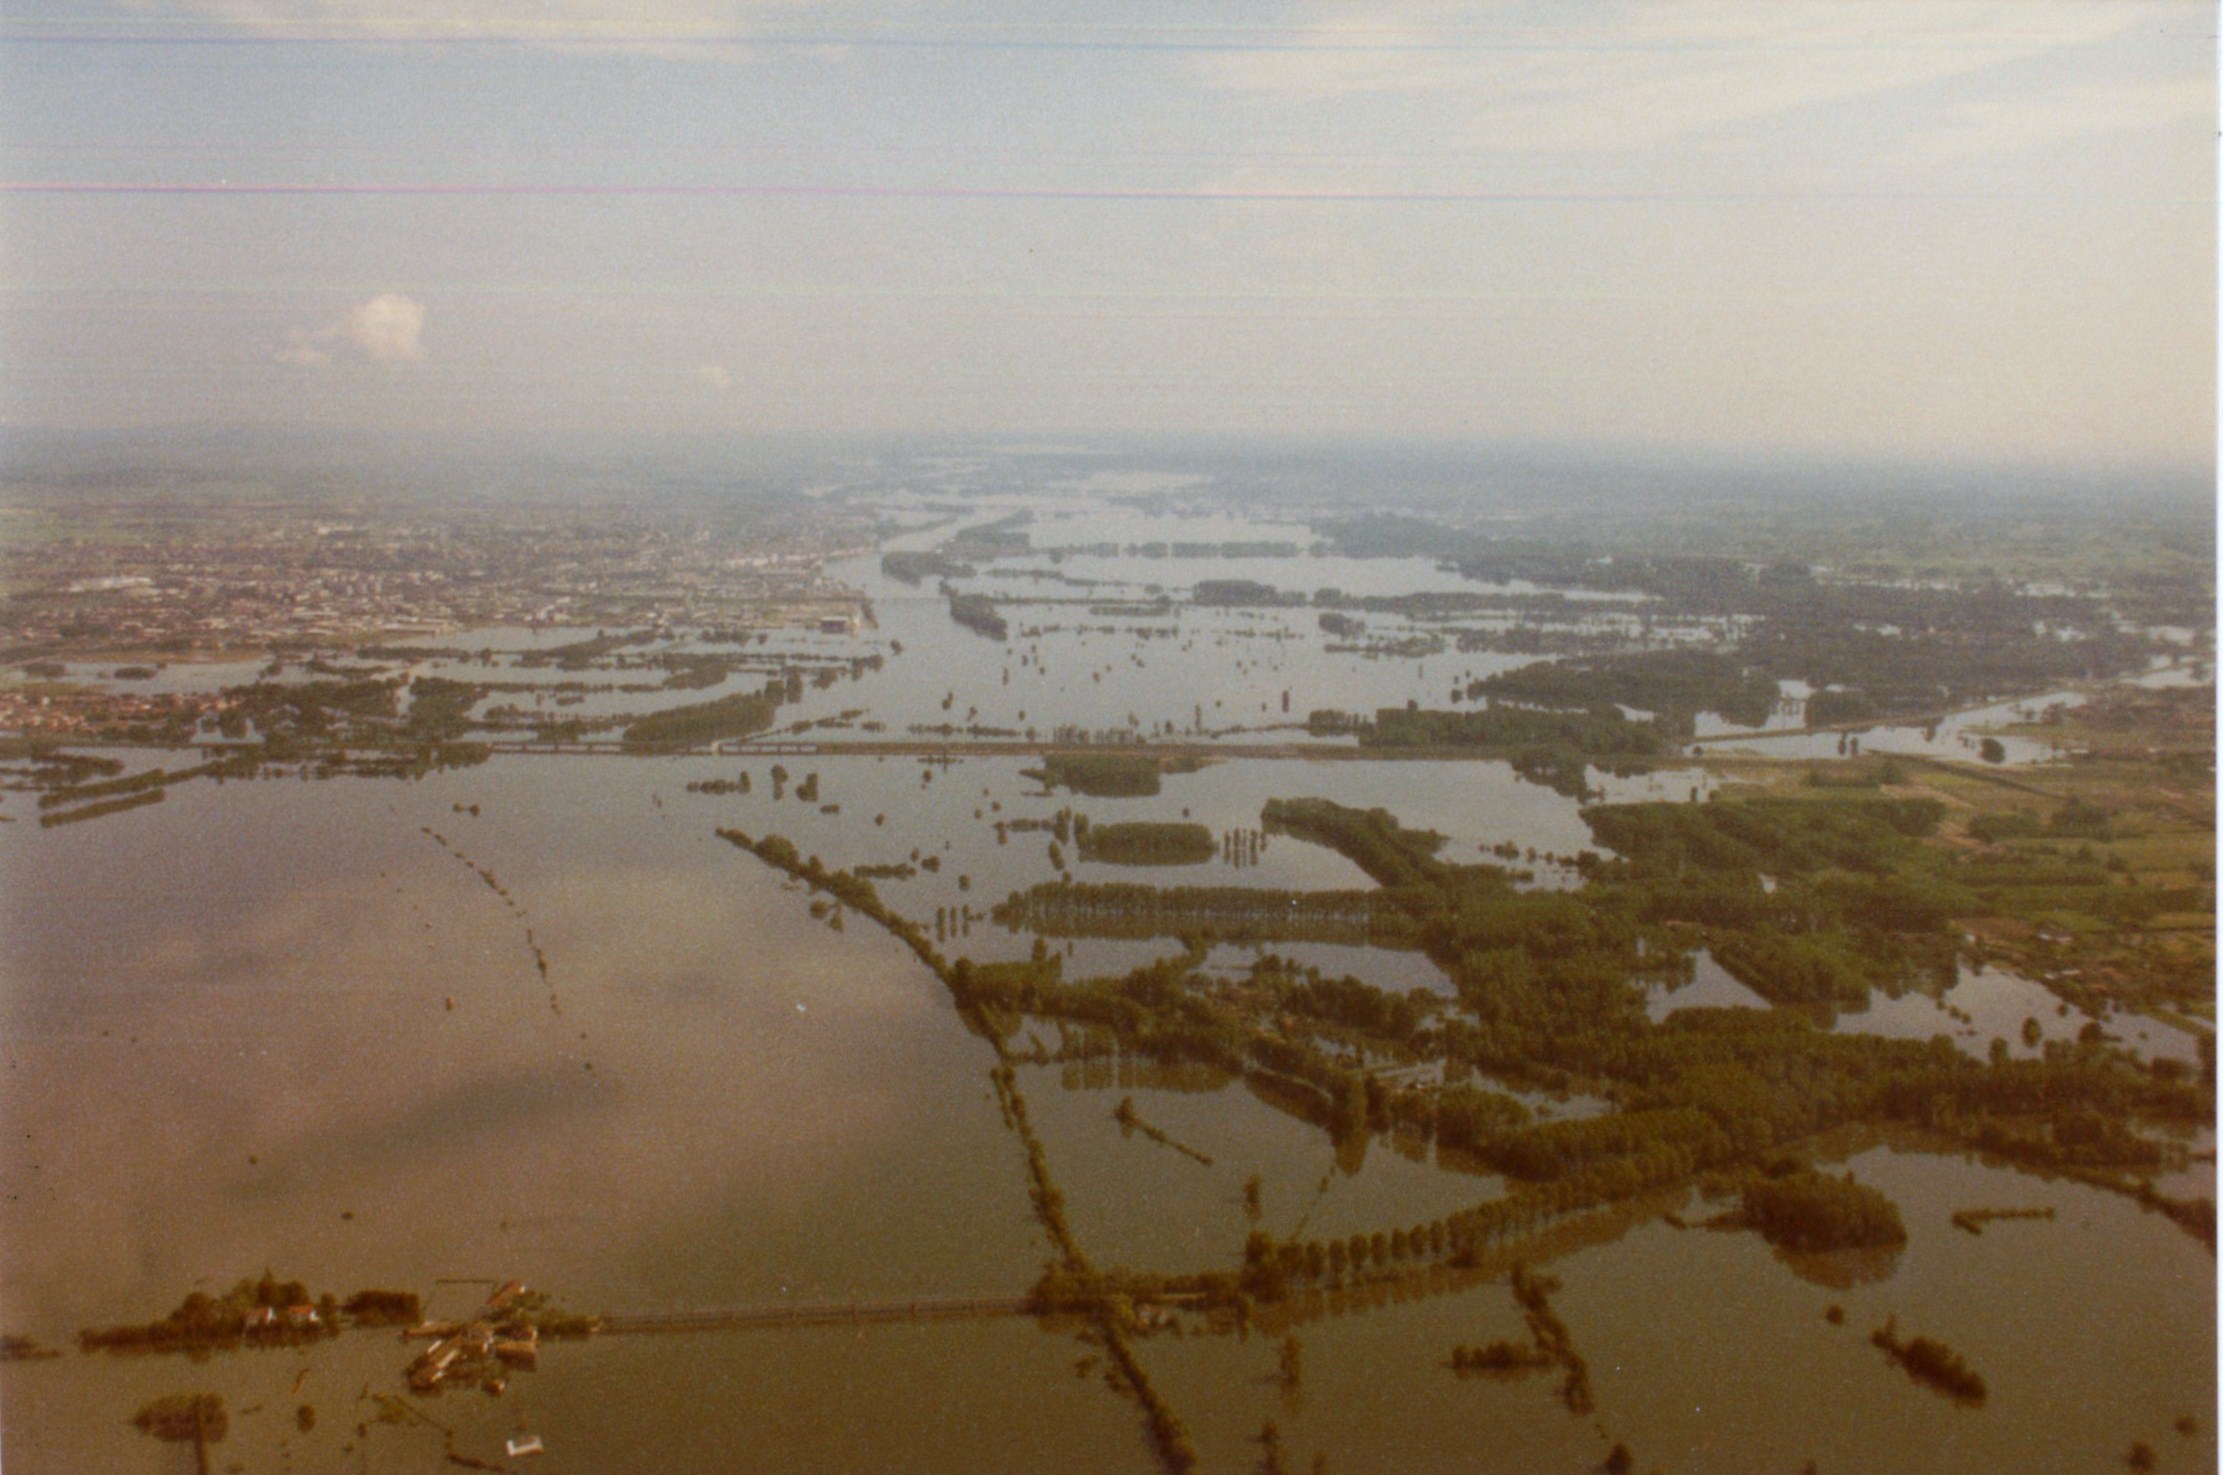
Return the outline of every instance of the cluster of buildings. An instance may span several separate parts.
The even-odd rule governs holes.
[[[250,1339],[279,1331],[300,1332],[321,1331],[325,1325],[324,1319],[315,1305],[303,1303],[281,1308],[267,1305],[255,1305],[243,1313],[241,1332]]]
[[[137,693],[68,686],[45,688],[44,684],[21,687],[0,686],[0,732],[61,739],[129,739],[135,735],[151,741],[173,740],[196,732],[204,721],[231,705],[230,699],[216,693]]]
[[[860,619],[862,597],[827,583],[827,560],[865,551],[857,532],[837,524],[714,531],[674,516],[651,519],[615,509],[526,517],[465,510],[434,523],[419,509],[347,523],[320,522],[280,509],[217,506],[188,517],[151,517],[158,525],[133,538],[75,536],[65,524],[50,537],[18,539],[0,554],[0,574],[13,597],[0,602],[0,660],[148,652],[182,657],[377,640],[404,643],[452,630],[505,625],[689,624],[758,626]]]
[[[429,1346],[410,1364],[407,1375],[412,1390],[427,1393],[448,1384],[480,1388],[495,1395],[505,1390],[510,1370],[533,1371],[538,1367],[539,1330],[518,1305],[526,1287],[514,1279],[499,1288],[475,1316],[465,1323],[427,1322],[411,1329],[407,1335],[432,1338]]]

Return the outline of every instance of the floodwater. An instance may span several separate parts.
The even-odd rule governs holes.
[[[1655,1023],[1662,1022],[1676,1012],[1697,1008],[1769,1008],[1766,1000],[1728,973],[1707,951],[1702,949],[1694,956],[1691,977],[1687,980],[1665,981],[1655,980],[1645,983],[1647,1015]]]
[[[643,759],[519,754],[415,781],[188,783],[157,804],[79,826],[1,825],[0,1328],[68,1348],[80,1326],[145,1319],[267,1267],[321,1289],[436,1288],[435,1311],[468,1310],[480,1281],[517,1276],[582,1312],[1021,1294],[1052,1254],[1030,1208],[1025,1154],[991,1091],[993,1055],[914,956],[863,919],[834,912],[714,833],[783,834],[830,866],[908,868],[875,884],[956,956],[1024,957],[1037,940],[988,920],[996,901],[1065,872],[1076,880],[1357,890],[1372,884],[1340,855],[1285,835],[1253,836],[1268,799],[1319,795],[1443,833],[1446,860],[1513,864],[1544,885],[1577,884],[1562,860],[1593,846],[1579,804],[1488,762],[1227,758],[1122,799],[1046,792],[1017,757],[933,762],[858,754]],[[2120,1198],[1906,1145],[1859,1144],[1846,1165],[1901,1205],[1911,1242],[1884,1261],[1792,1261],[1747,1234],[1672,1229],[1653,1202],[1569,1225],[1532,1252],[1565,1282],[1554,1302],[1591,1369],[1596,1412],[1568,1414],[1552,1376],[1458,1378],[1450,1348],[1521,1334],[1503,1268],[1311,1299],[1240,1333],[1195,1321],[1139,1342],[1143,1365],[1217,1472],[1258,1469],[1270,1420],[1291,1468],[1592,1472],[1623,1441],[1646,1471],[2107,1469],[2141,1438],[2173,1469],[2214,1468],[2215,1261],[2180,1229]],[[499,1400],[451,1393],[422,1404],[475,1457],[528,1430],[548,1442],[538,1470],[1154,1470],[1140,1415],[1078,1327],[1016,1318],[602,1338],[556,1345]],[[889,656],[885,669],[809,690],[782,723],[864,708],[895,737],[914,725],[1277,730],[1312,709],[1436,701],[1498,657],[1332,653],[1311,609],[1092,613],[1206,576],[1385,593],[1479,588],[1426,560],[1345,560],[1302,551],[1290,558],[1029,557],[1011,567],[1122,583],[1070,591],[1082,603],[1013,605],[1007,646],[954,627],[938,594],[892,584],[866,559],[838,571],[874,600],[877,629],[779,636],[767,651]],[[1079,1241],[1098,1264],[1167,1273],[1234,1268],[1253,1229],[1304,1240],[1427,1222],[1505,1192],[1498,1178],[1394,1135],[1339,1149],[1243,1082],[1114,1058],[1021,1063],[1016,1076]],[[160,1392],[220,1391],[234,1413],[220,1468],[427,1470],[447,1446],[428,1425],[383,1423],[359,1390],[398,1390],[411,1348],[382,1332],[308,1347],[189,1360],[79,1356],[0,1365],[0,1460],[16,1472],[180,1470],[187,1452],[138,1436],[128,1416]],[[1953,1039],[1970,1052],[2073,1036],[2087,1021],[2026,979],[1971,969],[1941,996],[1878,997],[1834,1027]],[[1047,828],[1068,808],[1097,822],[1185,820],[1243,841],[1194,866],[1139,868],[1089,862]],[[1308,528],[1150,516],[1098,505],[1029,526],[1038,547],[1278,539],[1312,548]],[[1960,1349],[1992,1388],[1983,1409],[1958,1408],[1898,1373],[1866,1340],[1886,1318]],[[1447,998],[1449,981],[1421,954],[1309,941],[1270,949],[1317,969]],[[1179,950],[1167,939],[1048,939],[1070,976],[1118,972]],[[1648,1009],[1765,1006],[1705,956],[1686,985],[1648,990]],[[498,655],[483,675],[547,681],[507,661],[578,633],[483,630],[429,642]],[[1686,799],[1704,775],[1678,770],[1594,780],[1613,799]],[[2101,1021],[2140,1053],[2188,1057],[2193,1037],[2151,1020]],[[1957,1209],[2051,1205],[2058,1218],[1953,1229]],[[1545,1116],[1590,1115],[1605,1101],[1524,1097]],[[1220,945],[1206,970],[1239,975],[1260,949]],[[1056,1026],[1025,1021],[1013,1048],[1055,1052]],[[1287,1335],[1302,1348],[1297,1387],[1277,1376]],[[1370,640],[1429,627],[1368,615]],[[2212,1192],[2212,1162],[2163,1185]],[[1064,589],[981,574],[965,587]],[[1167,1142],[1114,1119],[1122,1100]],[[689,790],[749,774],[749,793]]]
[[[1597,1411],[1577,1418],[1557,1399],[1555,1373],[1512,1380],[1456,1376],[1447,1365],[1452,1346],[1523,1337],[1519,1314],[1501,1277],[1375,1306],[1323,1304],[1317,1318],[1296,1321],[1304,1377],[1294,1396],[1278,1385],[1279,1327],[1235,1345],[1190,1338],[1149,1342],[1144,1355],[1159,1389],[1190,1415],[1210,1469],[1251,1469],[1259,1430],[1270,1419],[1298,1470],[1323,1453],[1330,1469],[1594,1471],[1620,1441],[1645,1469],[1702,1472],[1818,1469],[1933,1472],[2116,1469],[2133,1438],[2162,1451],[2168,1469],[2215,1466],[2213,1261],[2199,1244],[2119,1198],[1952,1158],[1872,1150],[1848,1165],[1902,1206],[1910,1242],[1886,1267],[1790,1263],[1752,1235],[1616,1224],[1542,1262],[1564,1285],[1553,1302],[1589,1367]],[[1894,1315],[1901,1333],[1942,1337],[1987,1380],[1990,1398],[1981,1409],[1962,1408],[1910,1380],[1868,1343],[1868,1334]],[[2051,1205],[2055,1221],[1997,1221],[1976,1237],[1950,1226],[1959,1208]],[[2189,1440],[2171,1428],[2187,1412],[2199,1422]],[[1824,1319],[1831,1304],[1845,1308],[1842,1326]]]
[[[1971,1056],[1988,1057],[1994,1039],[2006,1039],[2011,1056],[2025,1058],[2041,1054],[2046,1041],[2073,1041],[2094,1018],[2079,1007],[2062,1002],[2041,985],[2001,969],[1963,966],[1954,986],[1936,995],[1912,992],[1893,997],[1873,990],[1866,1010],[1840,1012],[1835,1020],[1838,1030],[1919,1039],[1945,1035]],[[2145,1016],[2115,1011],[2097,1021],[2115,1042],[2142,1058],[2198,1062],[2198,1038],[2189,1031]],[[2035,1022],[2040,1037],[2034,1043],[2025,1039],[2025,1026]]]
[[[94,826],[7,829],[6,1118],[23,1129],[0,1157],[8,1204],[0,1252],[0,1314],[10,1330],[66,1346],[79,1325],[148,1318],[194,1287],[219,1289],[268,1265],[323,1290],[515,1274],[582,1309],[692,1307],[857,1297],[1019,1293],[1048,1253],[1025,1204],[1023,1158],[992,1101],[989,1047],[961,1028],[937,979],[875,928],[832,933],[776,875],[653,799],[669,779],[655,765],[510,762],[419,782],[204,784]],[[9,1366],[7,1466],[19,1469],[14,1412],[50,1382],[104,1381],[113,1360]],[[82,1459],[108,1446],[128,1407],[83,1429]]]
[[[711,832],[780,821],[831,864],[898,855],[942,825],[975,883],[903,899],[928,911],[1050,875],[1041,833],[999,847],[975,804],[1054,813],[1002,759],[963,762],[918,789],[948,807],[905,808],[921,766],[859,757],[814,763],[835,815],[770,793],[761,765],[750,797],[686,793],[730,761],[513,758],[416,782],[201,784],[93,826],[0,829],[9,916],[6,1113],[25,1133],[1,1152],[0,1313],[9,1329],[66,1346],[79,1325],[141,1318],[266,1266],[335,1290],[517,1275],[586,1310],[1020,1292],[1050,1254],[1028,1210],[1022,1153],[992,1101],[989,1046],[962,1029],[935,979],[875,928],[813,919],[806,896]],[[1442,1365],[1452,1345],[1518,1333],[1502,1278],[1303,1321],[1304,1386],[1293,1396],[1271,1382],[1279,1335],[1189,1333],[1145,1342],[1144,1361],[1217,1470],[1250,1469],[1261,1423],[1336,1470],[1476,1468],[1475,1429],[1495,1430],[1478,1468],[1590,1470],[1604,1455],[1601,1427],[1659,1468],[2007,1468],[2053,1445],[2118,1453],[2134,1436],[2178,1452],[2168,1421],[2213,1399],[2213,1261],[2177,1228],[2120,1200],[1959,1159],[1890,1152],[1854,1165],[1899,1200],[1915,1239],[1887,1280],[1843,1290],[1815,1286],[1749,1237],[1626,1225],[1556,1259],[1562,1313],[1592,1365],[1600,1411],[1576,1420],[1542,1379],[1458,1379]],[[500,1402],[453,1394],[430,1405],[470,1451],[528,1424],[551,1444],[545,1470],[696,1466],[743,1447],[764,1468],[1022,1469],[1051,1440],[1065,1469],[1151,1469],[1139,1423],[1072,1329],[1011,1320],[608,1339],[558,1346]],[[1081,1239],[1100,1263],[1169,1272],[1232,1267],[1251,1228],[1319,1239],[1437,1217],[1503,1192],[1498,1180],[1386,1137],[1351,1155],[1238,1083],[1076,1060],[1020,1067],[1020,1082]],[[143,1399],[187,1386],[225,1391],[236,1416],[227,1452],[253,1469],[367,1458],[362,1469],[422,1469],[439,1446],[428,1432],[374,1423],[359,1388],[396,1385],[409,1349],[379,1333],[303,1350],[184,1360],[69,1357],[0,1369],[9,1469],[173,1469],[175,1456],[124,1423]],[[1889,1368],[1863,1338],[1888,1314],[1962,1349],[1995,1389],[1984,1410],[1958,1410]],[[1453,813],[1429,785],[1492,782],[1475,766],[1332,762],[1279,771],[1342,798]],[[1213,825],[1255,815],[1271,764],[1169,777],[1160,797],[1085,803],[1091,812],[1205,812]],[[1365,885],[1319,848],[1275,836],[1266,866],[1195,868],[1227,883]],[[2021,994],[1986,1007],[1971,990],[2023,983],[1989,972],[1944,996],[2020,1049]],[[1975,1240],[1945,1223],[1957,1207],[2053,1202],[2062,1220],[1996,1224]],[[286,1415],[301,1371],[323,1421],[303,1434]],[[1208,1164],[1114,1121],[1119,1100]],[[1723,1003],[1708,959],[1674,1004]],[[1307,960],[1339,972],[1367,950],[1320,949]],[[2186,1455],[2214,1460],[2206,1424]],[[1505,794],[1566,800],[1503,778]],[[1467,816],[1465,845],[1497,831]]]
[[[2040,984],[2002,969],[1962,964],[1952,985],[1936,993],[1911,990],[1894,995],[1872,989],[1865,1007],[1836,1009],[1826,1021],[1835,1031],[1919,1040],[1945,1036],[1966,1054],[1988,1059],[1995,1040],[2004,1041],[2011,1058],[2037,1058],[2049,1042],[2074,1042],[2095,1018],[2078,1006],[2063,1001]],[[1691,979],[1672,983],[1653,981],[1645,985],[1647,1013],[1654,1023],[1689,1008],[1769,1008],[1768,1002],[1702,950],[1696,955]],[[2198,1037],[2187,1030],[2146,1016],[2117,1011],[2097,1020],[2113,1042],[2143,1059],[2198,1060]]]
[[[1981,757],[1983,740],[1989,736],[2000,745],[2002,765],[2014,766],[2050,761],[2060,756],[2057,744],[2021,734],[1995,733],[1991,730],[2034,721],[2049,707],[2071,708],[2089,699],[2081,692],[2059,691],[2033,698],[1985,704],[1947,714],[1933,725],[1880,724],[1848,731],[1743,730],[1711,718],[1700,719],[1699,734],[1710,739],[1706,747],[1715,753],[1746,752],[1779,758],[1825,758],[1839,755],[1857,740],[1857,752],[1908,755],[1968,761]]]

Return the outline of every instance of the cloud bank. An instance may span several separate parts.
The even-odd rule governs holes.
[[[420,41],[503,39],[564,45],[706,39],[741,35],[767,12],[792,8],[791,0],[173,0],[136,7],[151,16],[180,11],[233,30],[321,39],[369,38]]]
[[[1454,97],[1461,103],[1455,134],[1466,146],[1554,153],[1653,147],[1815,106],[1968,76],[2013,62],[2086,48],[2181,15],[2182,8],[2130,0],[2098,5],[2085,0],[1601,0],[1540,16],[1532,6],[1502,3],[1322,9],[1283,46],[1206,55],[1194,65],[1206,86],[1312,105],[1352,98]],[[2160,99],[2160,122],[2174,117],[2175,99]]]

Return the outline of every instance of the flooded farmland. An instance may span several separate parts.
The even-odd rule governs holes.
[[[2215,13],[2184,0],[1746,0],[1136,8],[675,0],[21,0],[0,26],[0,1475],[851,1475],[1960,1475],[2218,1472],[2216,89]]]
[[[220,1457],[249,1468],[411,1469],[533,1432],[546,1470],[715,1465],[741,1447],[756,1468],[1020,1469],[1055,1447],[1057,1468],[1596,1469],[1624,1446],[1646,1470],[2099,1467],[2146,1439],[2182,1468],[2214,1463],[2214,1257],[2178,1220],[2069,1161],[2037,1166],[1927,1108],[1814,1123],[1781,1151],[1883,1194],[1904,1232],[1889,1250],[1786,1251],[1736,1221],[1742,1157],[1651,1156],[1664,1169],[1602,1193],[1522,1155],[1667,1108],[1641,1073],[1506,1059],[1498,988],[1562,987],[1639,1050],[1743,1021],[1895,1049],[1860,1070],[2111,1069],[2195,1074],[2203,1024],[2147,1016],[1944,951],[1892,953],[1899,981],[1802,1004],[1746,941],[1615,902],[1657,841],[1595,815],[1726,811],[1750,794],[1817,793],[1800,763],[1863,760],[1814,735],[1759,740],[1729,766],[1676,744],[1553,780],[1513,753],[1399,752],[1309,715],[1439,708],[1530,657],[1457,644],[1497,597],[1533,628],[1591,640],[1633,601],[1477,581],[1434,559],[1333,556],[1306,524],[1146,515],[1087,499],[1016,504],[1040,553],[986,559],[940,592],[890,576],[877,555],[829,565],[867,620],[733,641],[712,630],[654,629],[568,657],[592,632],[488,626],[360,661],[413,682],[484,686],[466,719],[491,756],[398,779],[283,762],[177,785],[164,802],[81,825],[0,827],[6,926],[0,1312],[10,1334],[54,1349],[269,1268],[318,1288],[419,1287],[430,1315],[463,1315],[482,1285],[517,1277],[581,1317],[650,1318],[803,1307],[807,1322],[556,1340],[499,1397],[372,1398],[415,1354],[389,1331],[183,1360],[69,1352],[0,1370],[10,1468],[171,1470],[177,1453],[131,1428],[129,1411],[184,1380],[222,1394],[233,1414]],[[655,754],[516,726],[517,710],[627,722],[750,694],[789,682],[771,730]],[[1556,1371],[1458,1372],[1453,1349],[1522,1338],[1512,1270],[1546,1272],[1580,1394]],[[1939,1397],[1869,1344],[1887,1322],[1942,1341],[1982,1372],[1981,1407]],[[1624,907],[1619,971],[1549,971],[1582,943],[1565,910]],[[2163,1194],[2212,1193],[2212,1132],[2154,1149]],[[1451,942],[1459,907],[1508,909],[1563,940]],[[1896,753],[1935,753],[2019,718],[2011,704],[1973,709]],[[950,617],[964,593],[994,589],[1008,635],[988,639]],[[1109,1301],[1039,1302],[1046,1270],[1115,1286]],[[1337,592],[1416,603],[1336,629]],[[2017,738],[1996,767],[2038,773],[2055,745]],[[1196,603],[1211,580],[1248,580],[1250,608]],[[2045,1219],[1956,1226],[1973,1208],[2049,1211]],[[1432,920],[1416,897],[1462,885],[1472,896]],[[1750,893],[1773,897],[1806,862],[1787,855]],[[890,547],[962,549],[962,525]],[[1500,1123],[1454,1139],[1453,1105]],[[661,680],[721,660],[706,685]]]

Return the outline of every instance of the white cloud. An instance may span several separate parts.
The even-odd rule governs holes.
[[[730,372],[721,364],[709,363],[698,367],[698,376],[703,383],[714,390],[723,391],[731,389],[733,381]]]
[[[400,293],[383,293],[351,309],[344,317],[319,329],[288,328],[284,342],[272,352],[278,362],[303,367],[319,367],[330,363],[338,350],[346,349],[361,357],[380,362],[411,362],[423,358],[422,332],[427,314],[424,305]]]
[[[348,341],[370,358],[381,361],[415,360],[422,357],[421,335],[426,315],[424,307],[412,298],[386,292],[351,310],[344,329]]]
[[[1198,62],[1207,85],[1304,102],[1360,97],[1457,97],[1461,140],[1470,146],[1520,150],[1595,150],[1655,146],[1732,124],[1972,73],[2007,62],[2100,42],[2183,8],[2081,0],[1617,0],[1561,10],[1497,3],[1390,9],[1369,15],[1344,10],[1299,31],[1284,48],[1231,52]]]

